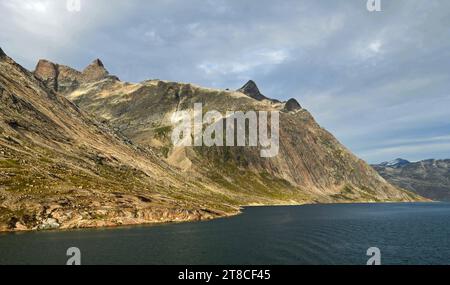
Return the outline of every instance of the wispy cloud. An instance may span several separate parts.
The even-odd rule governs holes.
[[[256,69],[260,70],[263,69],[267,70],[276,65],[281,64],[288,59],[289,55],[285,50],[261,50],[257,51],[253,51],[242,54],[239,58],[225,61],[221,60],[207,62],[203,62],[197,67],[207,74],[224,75],[248,73],[255,73]]]

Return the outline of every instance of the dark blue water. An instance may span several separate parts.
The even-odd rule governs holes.
[[[381,250],[382,264],[450,264],[450,204],[438,203],[421,203],[419,204],[387,204],[315,205],[288,207],[266,207],[245,209],[244,214],[236,217],[206,222],[98,230],[79,230],[59,232],[43,232],[0,235],[0,264],[66,264],[66,250],[70,247],[78,247],[82,251],[82,264],[240,264],[366,264],[368,257],[365,253],[369,247],[377,247]]]

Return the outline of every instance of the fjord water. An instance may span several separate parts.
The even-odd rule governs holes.
[[[414,203],[412,204],[354,204],[312,205],[285,207],[266,207],[246,208],[241,216],[204,222],[108,229],[74,230],[70,231],[5,234],[0,235],[0,264],[65,264],[67,259],[66,250],[70,247],[78,247],[81,251],[81,264],[264,264],[350,264],[365,265],[369,257],[365,255],[369,247],[378,247],[381,251],[381,263],[386,264],[450,264],[450,203]]]

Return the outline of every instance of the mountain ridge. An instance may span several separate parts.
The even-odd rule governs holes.
[[[79,71],[69,66],[57,64],[45,59],[38,60],[38,62],[34,71],[33,70],[34,75],[44,82],[47,86],[57,92],[69,92],[77,88],[82,84],[95,82],[104,79],[108,78],[119,81],[117,76],[110,75],[108,71],[100,59],[95,59],[81,71]]]
[[[373,165],[374,169],[378,171],[386,180],[393,184],[416,193],[431,200],[444,201],[450,201],[450,159],[429,159],[415,162],[410,162],[406,160],[399,164],[382,163],[377,165]]]
[[[390,161],[383,162],[378,165],[383,166],[389,167],[396,168],[402,167],[411,163],[410,161],[401,158],[397,158],[397,159]]]
[[[0,231],[43,230],[202,220],[238,214],[242,205],[296,205],[308,203],[404,201],[415,201],[423,198],[390,185],[364,162],[353,155],[330,134],[319,126],[306,109],[284,110],[286,103],[277,103],[267,100],[259,101],[240,92],[209,89],[188,84],[151,80],[140,83],[123,82],[103,71],[100,62],[93,61],[95,71],[84,79],[76,69],[45,62],[33,74],[0,52],[0,226]],[[203,102],[206,109],[229,110],[280,110],[282,119],[280,156],[273,159],[261,159],[258,148],[237,147],[233,148],[174,148],[170,142],[169,116],[176,110],[190,110],[194,102]]]
[[[241,89],[235,91],[207,89],[189,84],[154,80],[150,80],[137,84],[130,84],[105,80],[94,84],[87,85],[65,96],[80,107],[98,118],[109,122],[133,141],[138,144],[159,149],[170,163],[182,168],[196,168],[195,163],[212,160],[224,162],[224,157],[231,156],[232,163],[244,159],[242,163],[254,172],[262,172],[269,171],[270,175],[305,188],[315,188],[320,185],[319,189],[313,191],[335,192],[336,197],[345,198],[347,194],[359,196],[358,190],[354,192],[346,183],[358,184],[356,176],[361,175],[371,183],[371,188],[386,182],[362,161],[356,158],[331,135],[319,126],[307,110],[301,108],[300,104],[294,99],[287,102],[281,102],[257,96],[261,93],[253,80],[244,94]],[[272,160],[263,160],[256,156],[256,151],[249,149],[208,148],[173,150],[167,140],[159,139],[161,130],[170,128],[170,114],[175,110],[190,110],[196,102],[202,102],[205,109],[225,112],[229,110],[279,110],[287,122],[281,131],[287,139],[286,144],[282,144],[281,156]],[[335,178],[331,178],[329,172],[314,173],[314,169],[324,169],[325,165],[334,171]],[[293,136],[303,136],[305,150],[302,145],[296,150],[296,142]],[[346,162],[345,171],[341,170],[338,162]],[[317,144],[317,134],[323,137],[323,143]],[[340,197],[339,193],[343,188],[349,193]],[[236,172],[242,165],[238,163],[232,166]],[[316,160],[313,154],[320,154],[321,158]],[[306,127],[304,132],[294,127]],[[152,110],[152,114],[146,113],[147,109]],[[362,195],[372,196],[363,191]],[[308,152],[313,155],[308,157]]]

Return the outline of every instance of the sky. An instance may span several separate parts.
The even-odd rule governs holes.
[[[80,0],[79,12],[66,2],[75,0],[0,0],[0,46],[6,53],[28,69],[33,70],[38,60],[44,58],[82,70],[95,58],[101,58],[108,70],[125,81],[138,82],[148,79],[160,79],[193,83],[207,87],[236,89],[252,78],[266,96],[283,100],[295,97],[302,106],[310,111],[318,122],[358,156],[370,163],[376,163],[401,157],[413,161],[432,158],[450,158],[450,0],[381,0],[381,12],[367,11],[367,0],[161,0]]]

